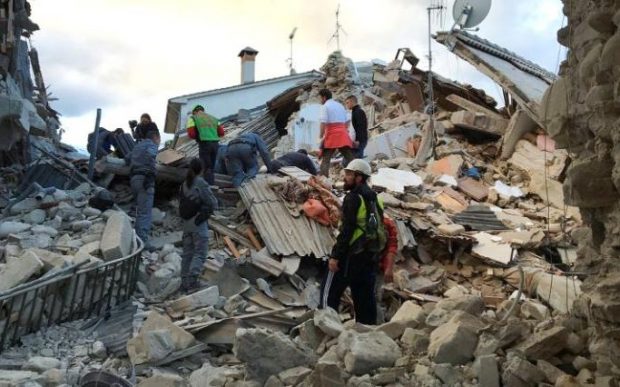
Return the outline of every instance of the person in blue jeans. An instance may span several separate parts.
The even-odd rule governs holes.
[[[130,185],[133,192],[136,203],[135,232],[144,243],[146,248],[150,251],[150,246],[148,240],[152,225],[152,211],[154,199],[155,187],[156,165],[156,159],[159,145],[161,140],[158,132],[150,131],[144,140],[136,144],[132,151],[130,159]]]
[[[257,174],[259,169],[257,159],[257,153],[259,153],[268,171],[272,171],[271,158],[266,145],[262,138],[258,135],[254,133],[245,133],[228,143],[226,155],[226,166],[228,174],[232,176],[233,186],[238,187],[247,179],[254,178]]]
[[[179,211],[181,216],[184,220],[183,225],[183,248],[181,268],[182,290],[187,292],[199,287],[199,278],[202,273],[208,250],[208,219],[213,212],[217,205],[217,200],[213,194],[207,181],[202,177],[203,169],[203,162],[198,158],[193,158],[190,163],[186,178],[180,189],[180,206]]]

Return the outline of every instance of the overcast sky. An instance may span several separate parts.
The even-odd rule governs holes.
[[[30,0],[33,10],[32,19],[42,27],[31,40],[39,52],[45,81],[57,100],[51,105],[62,114],[65,142],[84,148],[87,133],[93,130],[96,108],[103,108],[102,126],[107,128],[126,127],[128,119],[138,119],[141,113],[148,112],[162,129],[167,100],[179,95],[235,85],[240,82],[239,50],[247,46],[257,49],[256,80],[285,75],[289,72],[286,61],[289,55],[288,36],[294,26],[298,28],[294,44],[294,63],[298,72],[320,68],[336,45],[328,42],[335,29],[335,9],[341,3],[341,23],[347,34],[340,39],[343,53],[357,62],[377,58],[390,62],[399,47],[409,47],[422,60],[420,67],[427,69],[427,8],[432,0],[316,0],[310,1],[283,0]],[[560,0],[496,0],[477,34],[555,72],[558,64],[558,45],[555,36],[563,21]],[[433,42],[434,70],[444,76],[485,89],[490,95],[499,96],[499,88],[468,64]],[[451,0],[447,0],[443,20],[436,13],[433,19],[433,31],[450,28],[452,24]]]

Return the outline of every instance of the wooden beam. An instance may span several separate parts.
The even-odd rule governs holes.
[[[258,251],[262,249],[262,247],[256,236],[251,228],[248,228],[245,233],[248,238],[252,243],[255,249]]]
[[[225,226],[225,225],[218,221],[214,219],[209,219],[208,221],[209,227],[222,236],[226,236],[234,240],[238,243],[243,245],[249,248],[254,248],[254,244],[247,238],[243,235],[237,231]]]
[[[229,249],[236,259],[239,259],[241,255],[239,251],[237,249],[235,245],[232,241],[229,236],[224,236],[224,238],[223,239]]]

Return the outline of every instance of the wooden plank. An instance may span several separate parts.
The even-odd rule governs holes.
[[[224,236],[224,238],[223,239],[229,249],[236,259],[239,259],[241,255],[240,253],[233,242],[232,241],[229,236]]]
[[[223,236],[227,236],[238,243],[244,246],[249,248],[253,248],[254,244],[247,238],[237,231],[226,226],[219,221],[212,218],[208,220],[209,227],[219,234]]]
[[[262,248],[262,247],[256,236],[251,228],[248,228],[245,233],[248,238],[251,242],[256,250],[260,251]]]
[[[480,113],[485,115],[491,117],[498,119],[506,119],[502,115],[492,110],[477,104],[455,94],[452,94],[446,97],[447,100],[464,109],[470,112],[475,113]]]

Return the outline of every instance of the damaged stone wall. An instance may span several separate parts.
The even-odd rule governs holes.
[[[13,1],[0,1],[0,166],[6,166],[14,164],[25,164],[28,160],[30,153],[29,144],[31,135],[48,138],[55,142],[59,141],[59,132],[60,124],[57,113],[49,106],[47,90],[44,82],[38,54],[28,39],[34,31],[39,30],[39,26],[30,20],[31,6],[27,0],[15,0]]]
[[[591,330],[590,350],[597,363],[598,373],[618,372],[620,365],[620,343],[616,335],[610,335],[609,332],[617,331],[620,320],[620,216],[620,132],[617,127],[620,120],[620,28],[620,1],[580,1],[564,0],[564,12],[568,19],[568,24],[558,32],[558,41],[569,49],[566,61],[561,65],[560,78],[547,91],[540,111],[549,132],[559,147],[567,149],[572,156],[573,161],[567,172],[564,188],[567,204],[580,207],[584,221],[589,227],[574,232],[572,237],[578,241],[580,247],[576,270],[590,274],[583,287],[586,295],[576,303],[575,312],[588,319]]]

